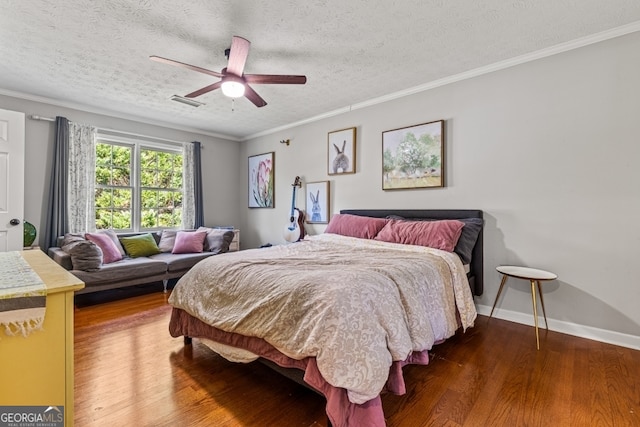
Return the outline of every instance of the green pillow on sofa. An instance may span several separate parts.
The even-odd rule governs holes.
[[[160,251],[154,238],[150,233],[149,233],[127,237],[121,237],[119,239],[128,255],[132,258],[148,256],[160,253]]]

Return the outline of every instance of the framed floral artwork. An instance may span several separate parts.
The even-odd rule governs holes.
[[[355,173],[356,135],[356,127],[349,128],[335,131],[328,133],[328,175],[351,174]]]
[[[321,181],[319,182],[310,182],[306,184],[306,223],[329,223],[330,201],[330,188],[329,181]]]
[[[275,204],[274,191],[275,185],[274,181],[275,173],[275,152],[261,154],[248,157],[248,208],[274,208]]]
[[[440,120],[382,132],[382,173],[383,179],[382,186],[383,190],[387,190],[444,187],[444,121]]]

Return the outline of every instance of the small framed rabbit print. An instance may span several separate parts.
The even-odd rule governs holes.
[[[355,173],[356,137],[356,127],[333,131],[328,133],[328,175],[349,174]]]
[[[330,201],[330,186],[329,181],[321,181],[319,182],[310,182],[306,184],[306,215],[307,223],[329,223]]]
[[[444,120],[426,123],[382,132],[382,187],[385,190],[444,187]]]

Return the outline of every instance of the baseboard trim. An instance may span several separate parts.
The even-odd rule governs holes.
[[[616,345],[633,349],[640,350],[640,336],[636,336],[579,324],[547,318],[549,329],[558,332],[579,337]],[[492,317],[527,325],[534,326],[534,320],[532,315],[503,309],[496,309]],[[490,316],[491,307],[483,305],[476,305],[477,312],[482,315]],[[539,326],[544,327],[544,318],[539,317]]]

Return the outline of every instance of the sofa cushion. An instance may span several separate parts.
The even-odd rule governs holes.
[[[120,240],[128,255],[133,258],[140,257],[144,257],[160,253],[160,251],[154,238],[150,233],[146,233],[127,237],[120,237]]]
[[[104,229],[97,232],[101,233],[106,234],[113,242],[116,247],[121,255],[121,257],[125,257],[126,253],[124,249],[119,240],[118,235],[113,229]]]
[[[83,234],[81,233],[66,233],[62,236],[58,236],[57,241],[57,246],[60,247],[65,246],[65,242],[68,243],[72,240],[69,239],[76,240],[86,240]],[[77,239],[72,239],[72,238],[76,238]]]
[[[88,284],[96,285],[106,283],[116,282],[120,280],[124,281],[137,278],[148,277],[153,281],[153,276],[163,276],[166,272],[167,266],[165,262],[158,260],[154,260],[147,257],[139,257],[135,258],[128,258],[108,264],[104,264],[98,271],[91,272],[74,270],[71,272],[80,279]]]
[[[57,263],[67,270],[73,270],[73,264],[72,266],[71,256],[67,253],[63,251],[61,247],[52,247],[48,249],[48,255]]]
[[[111,263],[122,259],[123,257],[119,249],[116,245],[112,239],[112,237],[105,233],[86,233],[85,236],[86,239],[96,244],[102,250],[103,258],[102,262],[105,264]]]
[[[235,234],[232,230],[224,229],[215,229],[204,227],[200,227],[198,231],[204,230],[208,232],[204,244],[204,250],[207,251],[212,252],[215,254],[228,252],[230,243],[233,239]]]
[[[178,231],[176,235],[174,246],[172,250],[172,254],[200,253],[203,252],[204,243],[207,233],[206,231]]]
[[[97,271],[101,269],[103,256],[101,249],[94,243],[85,239],[81,236],[70,234],[69,233],[65,235],[61,249],[70,255],[72,265],[74,270],[93,271]]]
[[[158,244],[160,251],[164,253],[172,251],[174,246],[177,232],[177,230],[163,230],[160,236],[160,240]]]
[[[167,271],[171,273],[188,269],[192,267],[198,262],[214,254],[210,252],[204,252],[200,253],[180,254],[161,253],[148,257],[153,260],[161,261],[167,265]]]

